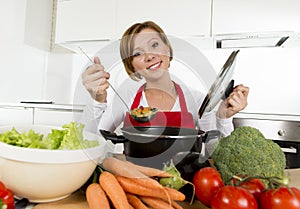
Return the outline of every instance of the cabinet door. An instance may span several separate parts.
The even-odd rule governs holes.
[[[165,32],[169,35],[180,36],[194,36],[209,35],[210,31],[211,2],[210,0],[184,0],[186,1],[178,0],[154,0],[150,1],[136,0],[130,0],[126,1],[122,0],[119,0],[117,10],[117,38],[120,38],[127,28],[133,24],[137,22],[141,22],[149,20],[153,21],[160,25]]]
[[[0,116],[1,114],[0,121],[0,125],[8,125],[21,124],[28,125],[33,124],[33,110],[32,108],[14,107],[0,107]]]
[[[254,32],[283,31],[300,31],[300,0],[281,0],[277,1],[271,0],[251,0],[246,1],[234,0],[213,0],[213,9],[212,28],[213,34],[241,33]]]
[[[61,43],[70,41],[91,40],[110,40],[114,35],[116,11],[116,0],[73,0],[69,1],[65,0],[57,0],[56,10],[55,43]]]

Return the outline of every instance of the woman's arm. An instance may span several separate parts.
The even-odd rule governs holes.
[[[205,131],[214,130],[219,130],[222,136],[226,136],[230,134],[233,131],[234,127],[232,122],[232,118],[229,118],[223,119],[216,116],[216,111],[212,111],[208,113],[204,113],[201,119],[198,120],[198,125],[200,129],[201,130]]]
[[[83,123],[85,126],[85,131],[91,132],[99,135],[100,133],[98,129],[98,126],[103,114],[107,108],[107,104],[105,103],[101,103],[94,101],[90,101],[92,102],[87,103],[83,111],[82,115],[80,119],[80,123]]]

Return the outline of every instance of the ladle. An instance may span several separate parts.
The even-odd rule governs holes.
[[[138,122],[144,123],[148,122],[156,115],[157,111],[155,111],[152,115],[148,116],[144,116],[138,117],[132,114],[132,112],[127,104],[124,100],[119,94],[110,82],[107,79],[107,81],[109,85],[125,106],[127,109],[129,113],[134,120]],[[89,60],[92,64],[94,64],[93,60],[89,57],[85,51],[79,46],[78,47],[81,51]]]

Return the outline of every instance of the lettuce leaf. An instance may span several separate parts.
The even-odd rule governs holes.
[[[79,124],[75,122],[71,122],[68,124],[63,125],[63,127],[66,132],[61,142],[59,149],[76,149],[93,147],[97,145],[98,145],[98,141],[94,141],[86,140],[83,138],[83,130],[84,126],[83,124]]]
[[[3,132],[5,133],[0,134],[0,141],[12,145],[22,147],[34,148],[43,149],[64,149],[73,150],[93,147],[98,145],[98,140],[88,140],[84,139],[83,135],[83,131],[84,125],[79,123],[73,122],[68,123],[70,124],[64,124],[61,129],[52,129],[50,133],[43,139],[45,135],[38,133],[34,132],[32,129],[23,133],[19,133],[14,127],[9,131]]]

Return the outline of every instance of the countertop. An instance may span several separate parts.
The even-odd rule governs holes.
[[[65,199],[54,202],[48,203],[42,203],[37,205],[32,209],[89,209],[89,207],[86,201],[85,197],[83,193],[79,191],[77,191]],[[294,186],[295,187],[300,188],[300,168],[298,169],[288,169],[287,168],[286,173],[290,178],[290,186]],[[190,206],[188,202],[182,202],[178,203],[181,204],[183,208],[188,209],[208,209],[207,207],[202,204],[198,201],[193,201],[195,202],[191,205]]]

